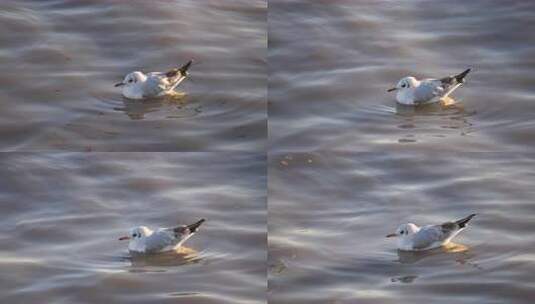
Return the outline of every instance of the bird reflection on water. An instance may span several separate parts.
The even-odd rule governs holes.
[[[419,263],[425,261],[431,263],[433,259],[435,259],[433,263],[439,263],[442,261],[450,261],[452,260],[461,265],[466,265],[471,266],[477,269],[482,269],[479,265],[469,260],[475,258],[475,254],[471,252],[467,246],[460,244],[451,242],[446,245],[439,248],[422,251],[409,251],[397,250],[398,259],[396,262],[409,265]],[[411,274],[407,275],[402,275],[390,278],[391,283],[412,283],[420,276],[415,274]]]
[[[446,245],[435,249],[420,251],[409,251],[399,250],[397,251],[398,257],[397,261],[403,264],[413,264],[427,258],[435,257],[439,258],[439,257],[455,257],[455,261],[467,260],[474,256],[469,253],[469,249],[467,246],[451,242]],[[453,256],[451,254],[456,254]]]
[[[142,101],[123,98],[122,100],[124,107],[115,107],[114,110],[124,112],[131,120],[139,120],[148,119],[147,114],[161,112],[164,118],[179,118],[192,117],[201,113],[201,106],[190,103],[185,93],[177,92],[176,95],[162,97],[144,100]]]
[[[130,256],[125,257],[125,260],[130,261],[131,265],[129,272],[163,272],[167,271],[165,267],[182,266],[196,264],[201,262],[202,258],[199,252],[191,248],[182,246],[178,250],[148,255],[131,253]]]
[[[425,128],[429,129],[430,125],[436,125],[436,128],[455,130],[459,130],[461,135],[467,135],[474,131],[473,124],[469,118],[475,114],[475,111],[467,111],[462,104],[448,97],[444,99],[439,103],[428,104],[417,106],[407,106],[396,103],[395,114],[403,120],[398,124],[398,128],[412,131],[399,139],[399,142],[416,142],[416,135],[414,131]],[[436,133],[434,137],[445,137],[445,135]]]

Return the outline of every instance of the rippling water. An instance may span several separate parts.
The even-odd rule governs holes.
[[[0,3],[0,65],[1,132],[0,149],[4,151],[66,150],[71,151],[204,151],[227,150],[263,150],[266,139],[266,88],[267,2],[263,0],[102,1],[24,1],[7,0]],[[161,100],[147,103],[132,102],[122,98],[119,90],[112,86],[133,70],[154,71],[166,70],[192,59],[197,63],[191,68],[191,78],[180,87],[188,95],[180,101]]]
[[[2,303],[188,303],[265,303],[266,279],[266,194],[265,157],[247,154],[207,153],[130,153],[20,154],[8,153],[0,157],[2,182],[0,186],[0,263],[2,271],[0,278],[0,296]],[[186,243],[187,249],[180,255],[158,255],[146,258],[131,257],[127,250],[127,244],[116,240],[132,227],[143,224],[153,228],[192,222],[202,217],[208,219],[198,233]]]
[[[533,285],[535,265],[533,231],[535,154],[523,154],[534,146],[535,48],[533,37],[525,31],[535,24],[535,4],[529,1],[294,1],[272,0],[269,7],[269,134],[270,138],[268,298],[270,303],[505,303],[532,303],[535,296]],[[457,102],[448,106],[437,105],[415,108],[396,106],[394,96],[386,91],[403,76],[440,77],[460,72],[472,67],[466,85],[453,94]],[[452,247],[415,254],[397,252],[395,242],[384,237],[402,223],[432,224],[461,218],[471,213],[478,213],[471,225],[457,237]]]
[[[269,187],[269,294],[270,303],[503,303],[531,303],[535,295],[533,284],[535,268],[534,212],[535,154],[473,153],[362,153],[322,152],[309,154],[305,153],[276,154],[270,158]],[[395,242],[384,237],[401,223],[433,224],[461,218],[473,212],[478,213],[467,228],[453,240],[458,244],[449,250],[437,250],[416,254],[397,252]]]
[[[13,303],[266,303],[266,290],[269,303],[532,303],[535,267],[534,210],[535,155],[530,150],[535,144],[535,44],[530,30],[535,26],[535,1],[269,0],[249,0],[112,1],[8,0],[0,2],[0,137],[0,151],[16,152],[0,154],[0,221],[0,302]],[[117,239],[135,225],[168,226],[192,222],[204,217],[208,220],[180,253],[133,257]],[[393,94],[385,92],[403,76],[442,77],[460,72],[472,67],[465,86],[453,93],[456,103],[413,108],[396,105]],[[180,88],[182,97],[142,101],[126,100],[113,85],[133,70],[163,71],[194,59],[190,77]],[[458,236],[451,247],[417,253],[397,252],[395,242],[384,237],[402,223],[432,224],[461,218],[477,212],[470,226]]]
[[[326,150],[393,151],[410,149],[464,151],[505,151],[529,148],[535,145],[533,114],[535,110],[535,46],[533,36],[526,31],[535,25],[535,3],[531,1],[341,1],[272,0],[269,6],[269,131],[271,148],[291,151]],[[453,94],[458,104],[444,109],[432,107],[415,111],[396,108],[393,94],[385,92],[402,77],[408,75],[419,77],[441,77],[461,72],[468,67],[473,68],[466,85]]]

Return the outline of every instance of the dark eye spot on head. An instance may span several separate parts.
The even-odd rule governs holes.
[[[137,234],[135,233],[134,232],[133,237],[137,237]]]
[[[128,82],[131,83],[133,82],[133,79],[129,79]]]
[[[401,87],[404,88],[406,87],[406,84],[402,84]]]

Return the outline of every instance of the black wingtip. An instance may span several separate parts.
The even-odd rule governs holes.
[[[193,60],[190,60],[180,68],[179,67],[179,71],[180,71],[182,75],[186,74],[187,71],[190,67],[193,62]]]
[[[471,70],[471,68],[469,68],[467,69],[461,73],[455,76],[454,76],[457,82],[459,83],[463,83],[466,76]]]
[[[204,222],[205,222],[205,218],[201,219],[197,222],[193,224],[189,225],[187,225],[187,227],[190,231],[192,233],[196,232],[200,225]]]
[[[470,215],[464,218],[457,221],[456,222],[459,226],[460,228],[464,228],[469,221],[475,216],[476,216],[475,212],[474,214],[470,214]]]

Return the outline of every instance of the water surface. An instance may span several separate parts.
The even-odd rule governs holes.
[[[535,104],[535,40],[526,30],[535,26],[535,3],[531,1],[340,1],[272,0],[269,7],[269,123],[270,145],[273,149],[289,151],[329,150],[374,151],[422,150],[429,151],[504,151],[528,149],[535,145],[535,126],[534,122]],[[395,106],[394,94],[385,92],[402,77],[410,75],[420,78],[446,76],[460,72],[469,67],[473,69],[467,78],[467,84],[452,95],[458,102],[456,106],[443,109],[421,109],[412,113]]]
[[[226,153],[92,153],[56,154],[8,153],[0,157],[2,182],[0,186],[0,264],[2,271],[0,278],[0,303],[164,303],[238,303],[242,304],[265,303],[266,291],[266,194],[265,157],[252,154],[235,155]],[[127,243],[117,240],[135,226],[167,227],[194,222],[200,218],[207,218],[198,233],[186,242],[187,247],[179,254],[162,254],[145,257],[128,254]]]
[[[535,265],[534,211],[535,154],[503,153],[364,153],[322,152],[318,153],[288,153],[271,155],[269,167],[269,287],[268,296],[270,303],[349,303],[531,303],[535,295],[533,288]],[[472,213],[478,213],[468,227],[453,240],[458,244],[446,250],[441,249],[415,254],[398,252],[394,240],[385,237],[402,223],[435,224],[462,218]]]
[[[23,1],[7,0],[0,3],[0,65],[1,134],[0,150],[7,151],[178,151],[263,150],[266,142],[266,88],[267,4],[266,0],[138,1]],[[119,89],[112,87],[131,71],[163,71],[183,64],[191,58],[195,63],[191,68],[191,79],[184,82],[179,88],[187,94],[182,100],[162,100],[143,103],[129,101],[121,96]]]

